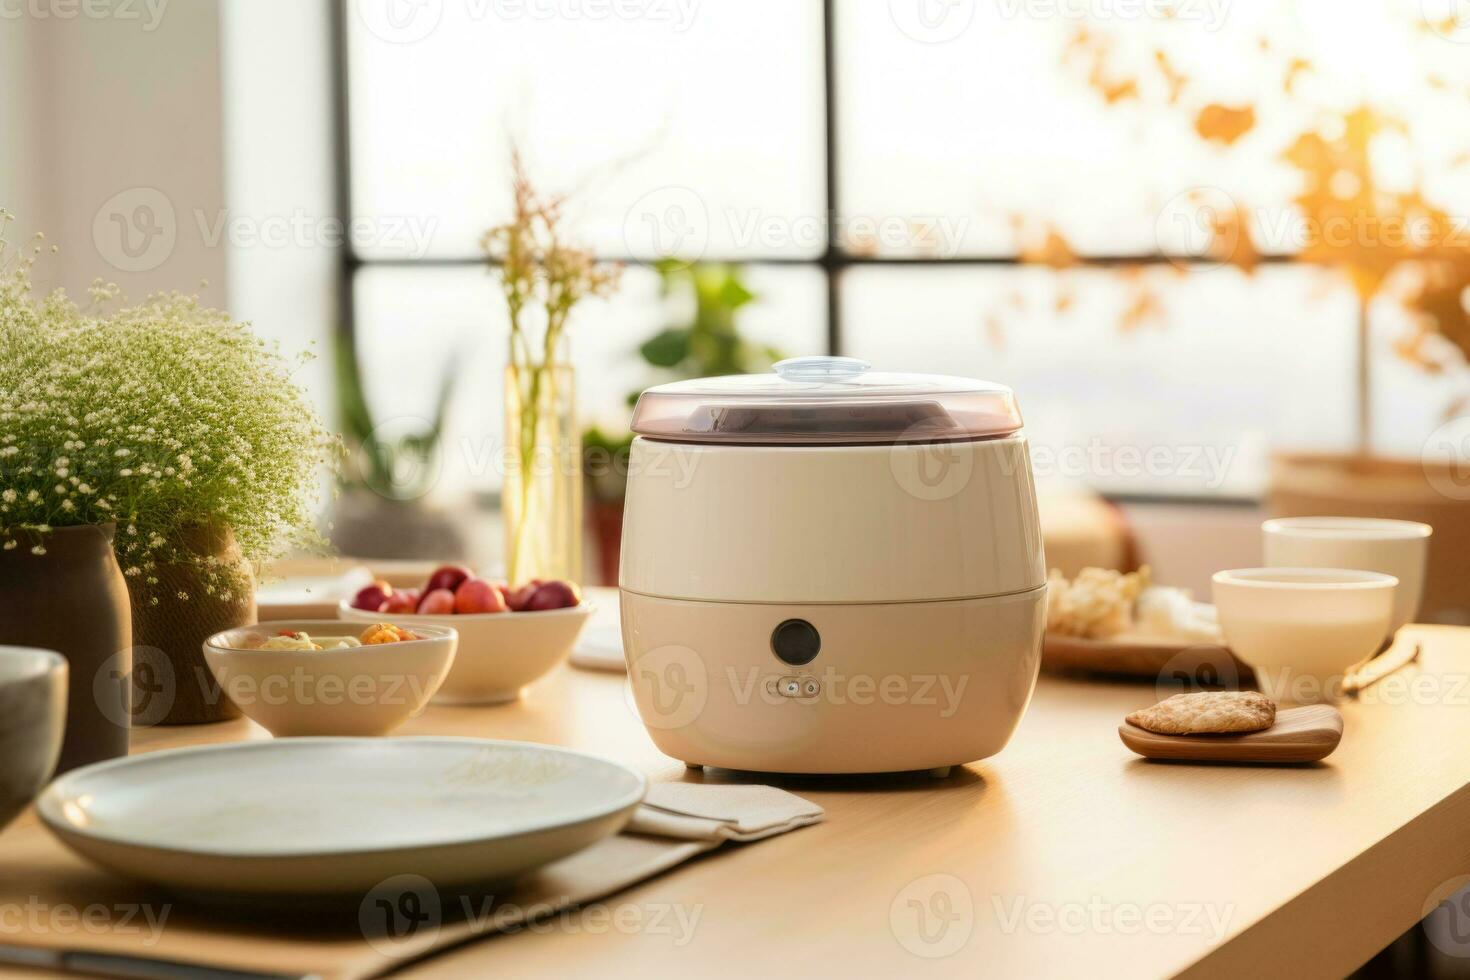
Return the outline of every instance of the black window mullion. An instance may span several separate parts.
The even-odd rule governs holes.
[[[352,199],[349,91],[347,4],[351,0],[327,0],[329,10],[331,93],[333,112],[332,128],[334,183],[333,192],[335,205],[343,228],[350,228],[353,208]],[[354,273],[362,260],[354,253],[350,235],[343,235],[338,256],[338,273],[336,286],[337,320],[336,329],[349,347],[356,335],[356,308],[354,290]]]
[[[956,257],[857,255],[844,251],[837,218],[840,201],[837,107],[837,0],[823,0],[824,179],[823,203],[826,213],[827,236],[822,254],[809,259],[778,256],[729,258],[706,256],[703,261],[774,267],[802,266],[819,269],[825,278],[827,317],[827,347],[833,355],[844,352],[841,282],[844,272],[851,267],[1018,267],[1025,264],[1016,256],[960,256]],[[350,226],[353,216],[350,116],[350,85],[347,5],[352,0],[327,0],[330,20],[330,59],[333,111],[334,203],[345,226]],[[338,329],[350,343],[356,331],[355,273],[364,267],[433,267],[483,265],[486,259],[478,256],[435,258],[375,257],[358,255],[347,235],[339,251],[337,284]],[[1147,253],[1135,255],[1084,255],[1084,265],[1101,267],[1163,264],[1192,264],[1209,259]],[[1261,255],[1261,261],[1269,263],[1291,261],[1292,255]],[[610,261],[630,261],[627,257],[599,256]]]
[[[824,203],[827,222],[827,241],[822,259],[827,295],[827,344],[830,355],[843,354],[841,308],[841,245],[836,217],[839,204],[838,179],[835,33],[836,29],[836,0],[823,0],[824,129],[825,157]]]

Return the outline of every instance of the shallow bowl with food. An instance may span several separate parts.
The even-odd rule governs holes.
[[[371,736],[387,734],[423,709],[443,681],[456,657],[458,634],[453,627],[428,624],[409,626],[399,617],[374,617],[373,621],[409,630],[413,638],[381,642],[361,642],[366,629],[334,620],[305,620],[273,622],[224,631],[208,638],[202,646],[206,662],[223,691],[249,717],[277,736]],[[302,634],[325,649],[268,648],[287,645],[282,634]],[[349,636],[362,645],[336,646],[335,642]]]

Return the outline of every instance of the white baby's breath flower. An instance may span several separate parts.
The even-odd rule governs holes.
[[[115,283],[96,280],[86,292],[96,305],[83,307],[62,293],[32,294],[27,251],[17,252],[0,238],[0,459],[4,459],[4,483],[0,495],[0,544],[11,548],[16,529],[117,521],[121,528],[114,542],[132,583],[161,586],[149,571],[157,560],[206,566],[200,556],[179,552],[177,544],[187,525],[212,520],[229,524],[246,560],[265,561],[286,545],[316,541],[314,500],[321,462],[338,458],[338,444],[316,419],[306,395],[293,379],[295,364],[255,337],[247,327],[183,294],[165,292],[129,306]],[[206,580],[196,589],[158,588],[148,601],[211,588],[216,596],[229,590],[233,565],[218,581]]]

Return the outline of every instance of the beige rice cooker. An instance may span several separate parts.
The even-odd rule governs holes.
[[[966,378],[878,373],[856,359],[823,357],[782,361],[773,373],[678,382],[646,390],[635,408],[620,569],[622,628],[632,697],[658,749],[689,764],[786,773],[852,773],[935,770],[990,756],[1005,747],[1029,702],[1037,677],[1045,616],[1046,575],[1033,478],[1020,414],[1009,388]]]

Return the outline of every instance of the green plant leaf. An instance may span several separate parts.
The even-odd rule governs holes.
[[[451,404],[458,376],[458,358],[452,354],[446,361],[441,376],[434,414],[428,436],[435,447],[442,435],[449,408]]]
[[[660,332],[639,347],[640,354],[647,362],[655,367],[674,368],[688,357],[690,349],[691,330],[684,328],[669,328]]]
[[[354,341],[347,331],[340,328],[333,332],[333,356],[339,420],[347,448],[358,453],[360,480],[351,475],[350,468],[345,468],[339,477],[344,484],[384,485],[392,466],[392,451],[375,437],[372,413],[367,401]]]
[[[726,275],[720,287],[720,303],[732,313],[755,299],[755,294],[748,290],[735,274],[731,272]]]

